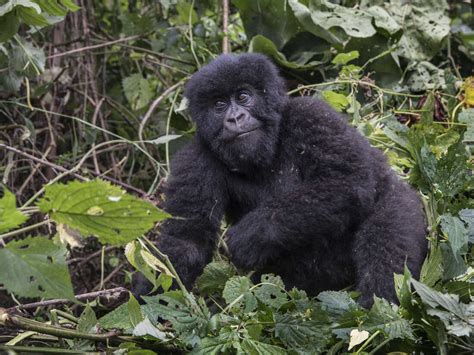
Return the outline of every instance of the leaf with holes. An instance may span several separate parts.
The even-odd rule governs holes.
[[[213,262],[209,264],[204,268],[203,273],[199,277],[196,282],[200,292],[204,294],[209,294],[213,293],[222,292],[226,283],[231,277],[235,275],[235,268],[231,264],[224,262],[221,261],[217,262]]]
[[[261,284],[255,289],[254,293],[258,300],[270,307],[275,309],[279,309],[283,305],[289,301],[285,289],[283,282],[279,276],[275,276],[270,274],[266,274],[261,276]]]
[[[103,243],[108,243],[118,245],[123,245],[142,235],[152,228],[156,222],[168,218],[168,214],[159,210],[149,202],[137,198],[126,193],[118,187],[100,180],[85,182],[74,181],[67,184],[54,184],[46,187],[45,197],[37,204],[41,211],[48,214],[57,223],[63,223],[80,232],[83,236],[94,235]]]
[[[65,257],[66,251],[65,247],[58,246],[44,237],[29,237],[23,240],[9,242],[6,247],[0,250],[0,283],[10,292],[22,297],[37,297],[50,299],[55,298],[62,298],[73,299],[74,297],[71,281],[67,266]]]
[[[0,200],[0,233],[2,233],[17,227],[26,221],[29,218],[23,214],[16,209],[16,204],[15,195],[5,188],[3,188],[4,196]]]
[[[232,308],[234,311],[239,309],[243,312],[246,313],[254,311],[257,307],[257,301],[254,295],[251,290],[252,284],[249,278],[240,276],[234,276],[228,280],[223,291],[223,296],[225,300],[228,304],[232,304]]]

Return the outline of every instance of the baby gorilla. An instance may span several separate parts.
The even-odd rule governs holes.
[[[392,273],[402,273],[406,263],[413,275],[418,276],[427,248],[424,217],[421,203],[415,192],[397,177],[378,150],[372,147],[357,131],[346,123],[346,119],[321,101],[310,97],[288,98],[283,81],[274,65],[264,56],[255,54],[221,56],[195,74],[187,85],[185,95],[189,100],[189,111],[198,128],[194,140],[175,156],[171,168],[171,176],[165,188],[164,209],[177,218],[167,220],[162,227],[158,247],[168,255],[185,284],[189,287],[212,257],[221,221],[224,216],[231,225],[227,232],[226,241],[232,262],[240,269],[280,275],[288,288],[297,287],[313,295],[327,289],[336,290],[353,284],[361,294],[359,301],[364,306],[371,305],[374,294],[396,302]],[[139,280],[135,285],[136,294],[144,294],[147,290],[145,283]]]

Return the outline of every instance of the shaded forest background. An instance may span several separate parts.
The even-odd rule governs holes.
[[[150,0],[0,0],[0,176],[3,191],[0,200],[0,350],[77,352],[109,349],[121,353],[192,350],[197,353],[219,353],[282,354],[410,351],[472,353],[474,349],[474,271],[473,267],[474,213],[472,172],[474,133],[474,21],[472,1],[418,0],[238,0],[230,1]],[[371,310],[361,309],[352,290],[324,293],[312,300],[299,290],[286,291],[279,277],[270,275],[255,286],[228,263],[224,253],[217,253],[194,290],[169,290],[172,280],[178,278],[169,262],[143,235],[167,215],[153,207],[160,204],[160,185],[169,174],[169,162],[175,152],[193,137],[194,127],[187,111],[182,89],[191,75],[222,52],[249,52],[264,52],[278,65],[292,95],[313,95],[327,101],[386,155],[396,172],[418,189],[423,198],[429,224],[430,251],[419,283],[408,274],[395,276],[400,307],[378,298]],[[127,292],[132,271],[141,270],[160,292],[141,307]],[[111,200],[127,212],[122,216],[108,209]],[[91,302],[87,305],[68,302],[74,298]]]

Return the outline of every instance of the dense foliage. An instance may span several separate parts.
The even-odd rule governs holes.
[[[0,350],[72,353],[107,349],[120,354],[187,350],[202,354],[232,353],[273,354],[411,352],[474,353],[474,188],[472,174],[474,131],[474,21],[472,1],[418,0],[234,0],[230,3],[205,0],[77,0],[0,0],[0,172],[2,187],[0,209]],[[227,262],[224,241],[192,291],[184,288],[169,261],[151,242],[153,225],[170,216],[158,209],[161,182],[169,173],[169,158],[194,134],[181,91],[190,75],[229,46],[233,52],[253,51],[268,54],[279,66],[292,95],[314,95],[327,101],[365,135],[373,145],[383,150],[393,168],[419,190],[424,202],[429,228],[430,249],[419,281],[412,279],[409,270],[394,276],[399,306],[377,298],[369,311],[360,307],[352,289],[324,292],[312,299],[300,290],[286,290],[278,275],[264,275],[257,285]],[[155,285],[158,295],[145,297],[143,306],[131,296],[123,303],[132,270],[139,270]]]

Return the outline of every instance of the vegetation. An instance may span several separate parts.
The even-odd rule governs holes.
[[[0,323],[0,351],[75,353],[95,351],[136,354],[190,351],[198,354],[237,353],[259,354],[365,353],[409,352],[474,353],[474,186],[472,175],[474,132],[474,21],[472,1],[420,0],[238,0],[228,1],[190,0],[74,0],[0,0],[0,173],[3,192],[0,199]],[[408,272],[394,276],[399,306],[377,298],[371,310],[362,309],[352,289],[324,292],[312,299],[300,290],[286,290],[278,275],[264,275],[257,285],[227,262],[224,242],[192,291],[184,289],[169,260],[152,244],[154,224],[170,216],[158,209],[161,182],[169,173],[169,159],[194,133],[181,91],[189,76],[212,58],[229,50],[233,52],[255,51],[267,54],[277,63],[288,82],[291,95],[319,96],[341,112],[377,147],[383,150],[394,169],[419,190],[425,204],[430,250],[418,282]],[[127,292],[131,271],[140,270],[154,285],[159,295],[146,297],[144,306]]]

